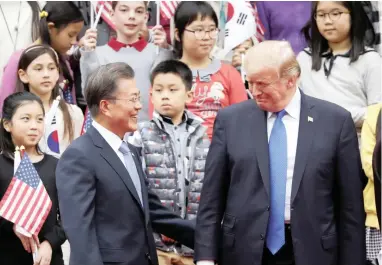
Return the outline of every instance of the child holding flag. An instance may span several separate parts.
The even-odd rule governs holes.
[[[80,135],[81,130],[84,117],[80,108],[75,105],[66,103],[64,99],[59,97],[60,94],[58,82],[59,78],[59,58],[57,54],[51,47],[44,45],[35,45],[24,50],[21,56],[18,66],[18,70],[17,91],[28,91],[38,96],[43,102],[44,109],[47,114],[45,117],[45,132],[39,144],[41,151],[45,153],[50,154],[58,158],[72,141]]]
[[[23,235],[16,230],[16,224],[38,237],[40,244],[37,242],[38,249],[35,264],[44,265],[63,265],[61,246],[66,239],[65,234],[60,224],[55,176],[55,171],[58,160],[39,151],[38,144],[43,134],[44,128],[44,110],[42,101],[37,96],[27,92],[19,92],[11,95],[5,99],[2,114],[2,119],[0,125],[0,198],[2,198],[0,202],[0,264],[6,264],[29,265],[34,264],[32,253],[36,242],[32,239]],[[14,175],[15,146],[25,146],[25,152],[18,169]],[[35,194],[45,194],[34,199]],[[21,187],[16,195],[17,184]],[[32,212],[40,213],[39,217]],[[13,223],[7,220],[14,220]]]
[[[193,101],[187,105],[188,110],[199,116],[205,121],[204,124],[208,128],[207,133],[211,140],[212,134],[213,126],[218,110],[227,106],[247,100],[245,88],[239,72],[233,66],[224,63],[216,59],[212,59],[210,55],[219,33],[217,16],[210,4],[204,1],[187,1],[179,3],[174,17],[175,25],[175,50],[179,59],[191,68],[193,75]]]
[[[95,29],[88,29],[84,38],[84,48],[81,49],[81,58],[80,62],[82,79],[82,89],[85,90],[87,77],[96,69],[102,65],[115,62],[125,62],[133,68],[138,87],[141,92],[142,98],[142,110],[139,114],[140,121],[145,121],[149,120],[149,101],[150,73],[154,66],[163,61],[172,57],[172,51],[167,49],[169,47],[166,39],[166,35],[162,26],[158,25],[153,28],[153,43],[148,43],[140,34],[148,20],[147,1],[112,1],[112,19],[114,23],[117,35],[116,38],[111,39],[109,43],[103,46],[96,47],[97,33]],[[158,53],[156,45],[161,47]]]

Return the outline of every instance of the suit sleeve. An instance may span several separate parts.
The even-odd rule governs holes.
[[[72,146],[68,148],[60,158],[56,171],[56,183],[58,192],[59,204],[63,226],[71,246],[71,263],[76,264],[82,264],[103,265],[95,228],[95,222],[94,218],[95,206],[96,182],[95,175],[87,155],[81,150]]]
[[[339,265],[357,264],[358,265],[365,264],[366,257],[365,234],[364,230],[365,216],[363,202],[363,180],[364,176],[362,170],[356,129],[350,114],[343,123],[338,146],[337,161],[337,196],[338,202],[339,222],[338,229],[339,233],[338,237],[339,247]]]
[[[197,218],[197,222],[195,234],[195,261],[210,260],[217,261],[220,237],[220,233],[221,223],[226,204],[227,191],[229,184],[229,179],[226,137],[222,113],[219,111],[215,121],[212,140],[206,161],[205,170],[205,174]]]

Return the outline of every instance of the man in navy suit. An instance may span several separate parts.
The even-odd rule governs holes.
[[[197,264],[242,265],[364,265],[366,260],[365,247],[362,172],[356,130],[349,112],[334,104],[307,96],[297,87],[300,69],[290,45],[283,41],[266,41],[251,48],[246,55],[245,67],[250,90],[254,99],[228,107],[220,111],[216,118],[213,137],[207,160],[195,235],[195,257]]]
[[[123,63],[112,63],[98,68],[88,79],[85,97],[93,118],[92,127],[82,136],[74,141],[63,154],[58,164],[56,173],[60,212],[64,229],[71,246],[70,265],[101,265],[105,264],[124,265],[158,265],[152,227],[158,232],[178,241],[183,244],[193,248],[194,230],[194,224],[190,221],[183,220],[164,207],[156,195],[147,189],[145,174],[142,169],[140,158],[136,148],[123,141],[126,132],[134,132],[137,128],[137,115],[142,106],[140,102],[140,94],[135,82],[134,73],[131,67]]]

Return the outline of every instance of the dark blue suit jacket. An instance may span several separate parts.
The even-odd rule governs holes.
[[[56,173],[57,179],[57,186],[62,223],[70,243],[71,247],[70,265],[99,265],[104,264],[137,265],[158,265],[155,245],[152,233],[152,225],[155,230],[188,246],[193,248],[194,230],[194,223],[181,219],[163,206],[157,196],[146,188],[145,174],[142,169],[139,155],[134,146],[129,145],[134,155],[136,164],[141,180],[143,202],[144,206],[140,204],[138,195],[133,183],[125,167],[113,150],[95,128],[91,127],[86,134],[75,140],[63,154],[58,164]]]
[[[291,203],[291,229],[296,265],[364,265],[366,259],[364,226],[365,220],[362,191],[362,172],[356,130],[349,112],[334,104],[316,99],[302,94],[298,141],[292,186]],[[206,164],[206,169],[197,221],[195,245],[195,260],[215,260],[220,265],[233,265],[262,264],[262,257],[264,248],[270,208],[269,158],[267,133],[266,112],[260,109],[252,99],[221,110],[217,116],[214,127],[214,132]],[[314,121],[307,121],[310,116]]]

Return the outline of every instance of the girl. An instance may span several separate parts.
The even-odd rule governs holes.
[[[42,102],[37,96],[27,92],[19,92],[11,95],[5,99],[2,112],[2,119],[0,125],[0,148],[1,152],[0,157],[0,198],[3,197],[12,179],[14,171],[14,156],[15,146],[24,146],[25,150],[36,169],[47,191],[52,202],[52,208],[38,236],[41,243],[38,251],[38,255],[36,264],[45,265],[63,265],[61,246],[66,239],[64,231],[60,224],[57,193],[55,179],[55,171],[58,160],[39,151],[38,143],[43,133],[44,127],[44,116],[45,114]],[[0,217],[0,264],[6,264],[29,265],[33,264],[31,249],[28,238],[16,232],[14,224]]]
[[[366,214],[366,235],[367,259],[372,262],[376,259],[381,249],[381,243],[382,243],[379,223],[377,215],[376,200],[374,186],[378,184],[374,179],[374,175],[378,173],[373,171],[373,153],[380,138],[380,126],[378,130],[378,119],[380,122],[380,115],[382,104],[380,103],[368,107],[365,121],[362,128],[361,137],[361,159],[363,168],[368,180],[367,184],[363,192],[364,202],[364,206]]]
[[[346,2],[327,2],[313,2],[313,9],[310,22],[303,31],[309,43],[309,48],[301,52],[298,56],[298,60],[301,67],[301,88],[306,94],[335,103],[350,111],[359,134],[364,120],[367,107],[381,101],[381,59],[378,53],[374,50],[365,46],[365,33],[369,23],[366,15],[363,11],[361,2],[352,1]]]
[[[214,120],[219,109],[223,108],[230,105],[247,100],[244,84],[238,71],[230,65],[223,63],[219,60],[215,59],[211,59],[210,54],[215,44],[218,33],[218,18],[213,8],[207,2],[201,1],[182,1],[178,6],[174,16],[175,26],[175,51],[179,59],[190,67],[193,73],[194,83],[192,90],[194,95],[193,101],[187,106],[190,111],[204,119],[204,124],[208,128],[207,132],[210,139],[212,138]]]
[[[75,90],[73,76],[70,66],[67,54],[71,47],[77,43],[77,37],[81,30],[84,24],[84,20],[80,11],[72,1],[52,2],[48,1],[44,8],[40,14],[40,29],[39,31],[40,35],[35,44],[45,44],[49,45],[57,52],[61,71],[60,82],[60,88],[64,97],[67,102],[72,104],[76,103]],[[17,67],[22,51],[22,50],[14,53],[9,60],[7,65],[4,70],[4,73],[0,90],[0,109],[3,103],[4,98],[14,92],[17,78]]]
[[[46,127],[45,125],[46,132],[39,145],[41,149],[44,153],[48,153],[58,158],[73,140],[80,135],[81,130],[84,118],[81,109],[75,105],[71,105],[65,102],[64,99],[59,100],[59,105],[53,103],[60,93],[58,85],[59,73],[59,59],[57,54],[51,47],[44,45],[36,45],[25,49],[21,56],[18,66],[18,78],[16,87],[18,91],[27,91],[36,95],[42,100],[45,112],[47,113],[45,119]]]

